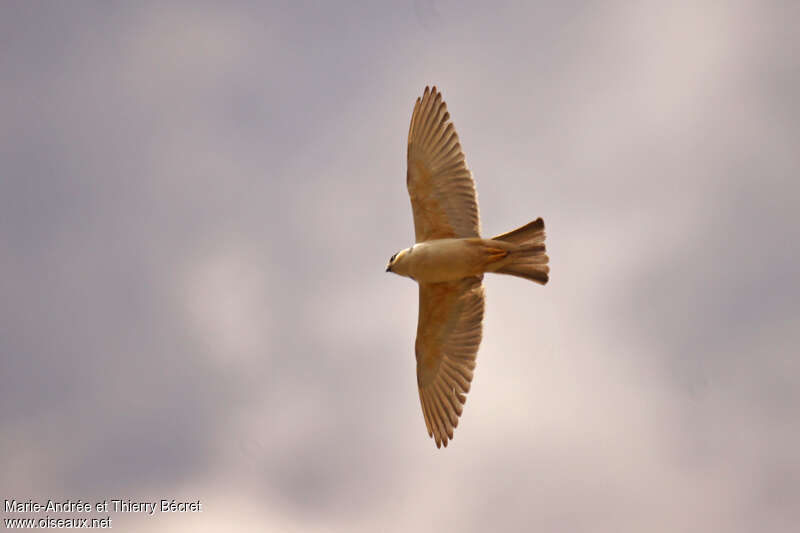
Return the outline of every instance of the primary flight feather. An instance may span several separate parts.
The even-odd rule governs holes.
[[[515,275],[543,284],[547,283],[549,268],[544,242],[544,224],[541,218],[510,232],[488,239],[480,238],[480,222],[474,181],[465,161],[458,137],[440,92],[426,87],[423,96],[416,100],[409,129],[407,183],[414,219],[416,244],[393,255],[385,270],[417,280],[419,287],[419,312],[416,345],[417,379],[423,415],[429,436],[433,437],[438,448],[452,439],[470,387],[481,337],[484,306],[483,273],[494,272]]]

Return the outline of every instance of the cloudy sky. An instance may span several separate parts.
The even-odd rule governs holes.
[[[794,2],[573,2],[465,3],[446,0],[402,2],[1,2],[0,17],[0,499],[202,500],[203,514],[111,515],[117,531],[350,531],[790,532],[800,520],[800,268],[800,59],[800,10]],[[405,143],[413,102],[430,83],[441,87],[477,182],[484,233],[497,234],[542,216],[547,224],[552,281],[545,287],[508,277],[486,276],[487,314],[473,387],[452,445],[438,451],[426,433],[416,389],[414,350],[418,293],[412,281],[384,273],[387,257],[412,243],[413,227],[405,183]]]

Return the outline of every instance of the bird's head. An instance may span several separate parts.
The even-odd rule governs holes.
[[[401,275],[407,275],[406,268],[405,260],[408,254],[410,249],[404,249],[392,255],[388,263],[386,268],[386,272],[392,272]]]

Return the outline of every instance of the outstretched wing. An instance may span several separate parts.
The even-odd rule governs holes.
[[[434,86],[431,91],[426,87],[423,96],[417,100],[413,111],[409,130],[407,184],[412,206],[415,228],[416,242],[445,238],[478,237],[480,232],[479,216],[474,181],[465,161],[458,137],[440,92]]]
[[[481,278],[473,277],[453,282],[437,283],[420,283],[418,328],[416,343],[417,377],[421,404],[428,432],[435,440],[438,448],[453,438],[453,430],[457,426],[470,386],[476,362],[476,356],[482,335],[482,321],[484,309],[484,293]]]

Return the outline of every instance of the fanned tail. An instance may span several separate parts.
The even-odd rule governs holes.
[[[544,223],[542,217],[537,219],[521,227],[509,232],[493,237],[493,241],[500,241],[516,245],[509,254],[510,261],[494,272],[521,277],[545,285],[549,279],[548,255],[546,256]]]

